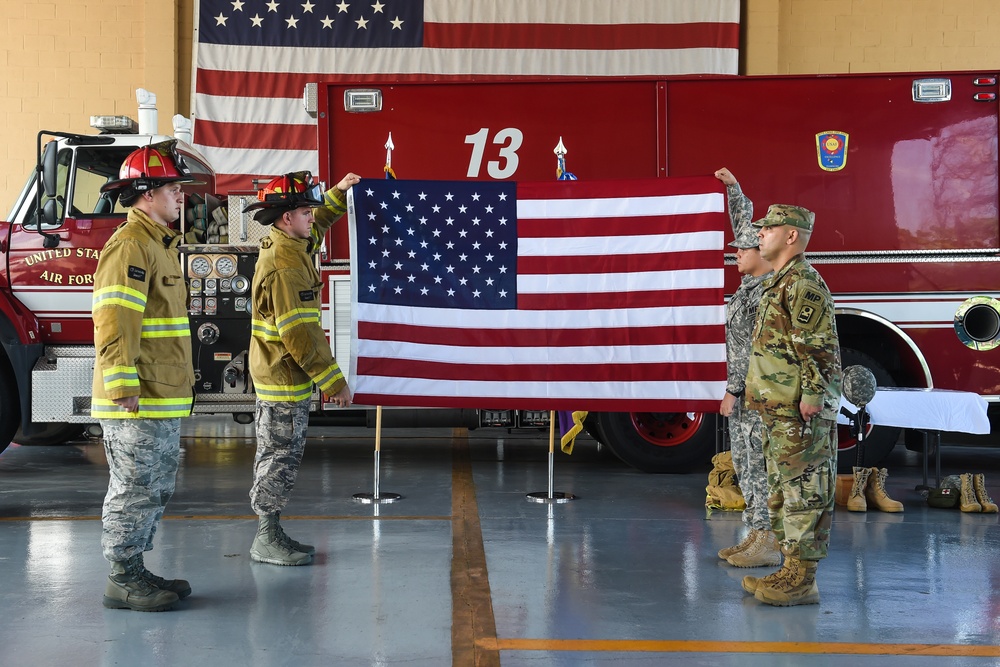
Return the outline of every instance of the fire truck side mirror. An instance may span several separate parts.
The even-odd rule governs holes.
[[[57,141],[51,141],[45,146],[42,158],[42,165],[41,180],[44,197],[48,199],[54,199],[56,195],[57,175]]]
[[[45,201],[42,206],[41,215],[41,223],[42,227],[52,227],[56,226],[60,213],[58,209],[59,203],[54,197]]]

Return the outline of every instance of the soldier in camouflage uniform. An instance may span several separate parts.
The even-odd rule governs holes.
[[[174,489],[180,449],[180,418],[191,413],[194,378],[185,286],[177,247],[181,235],[170,226],[181,216],[184,197],[180,184],[193,181],[174,149],[174,141],[134,150],[123,162],[118,179],[103,186],[102,191],[115,194],[123,205],[131,208],[126,219],[104,246],[94,275],[93,314],[96,353],[91,414],[101,422],[110,474],[108,489],[103,508],[102,550],[112,565],[103,600],[104,607],[142,611],[167,610],[192,591],[187,580],[166,580],[146,570],[142,553],[152,549],[153,536]]]
[[[279,522],[281,511],[287,503],[303,456],[313,383],[337,406],[348,407],[352,398],[346,381],[332,354],[320,317],[321,281],[313,260],[326,232],[346,210],[346,192],[361,179],[350,172],[332,189],[323,194],[308,172],[297,172],[274,178],[258,194],[260,201],[248,206],[245,211],[256,210],[255,220],[272,226],[261,245],[252,286],[252,331],[249,360],[257,398],[256,411],[257,448],[250,499],[254,511],[259,517],[258,529],[249,554],[254,561],[282,565],[304,565],[311,562],[316,548],[288,538]]]
[[[837,450],[836,418],[841,392],[841,363],[832,296],[821,276],[803,257],[813,229],[815,214],[798,206],[772,205],[763,219],[757,221],[761,255],[773,265],[775,275],[767,281],[755,327],[747,383],[748,406],[760,411],[764,426],[763,435],[772,526],[780,542],[785,561],[781,569],[765,577],[744,577],[742,587],[764,603],[779,606],[819,603],[819,594],[815,579],[818,561],[827,555],[834,503]]]
[[[728,245],[737,248],[737,266],[743,277],[740,285],[727,304],[726,348],[727,352],[727,382],[726,393],[720,405],[720,413],[728,419],[733,464],[746,506],[741,518],[749,530],[742,542],[717,552],[720,558],[737,567],[755,567],[781,564],[781,556],[771,528],[767,505],[767,481],[761,436],[762,424],[760,415],[745,406],[745,382],[749,361],[752,332],[765,280],[770,276],[771,266],[759,256],[757,231],[752,225],[753,203],[742,191],[736,179],[728,169],[722,168],[714,175],[726,185],[729,213],[735,239]]]

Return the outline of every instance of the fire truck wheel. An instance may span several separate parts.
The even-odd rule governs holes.
[[[708,465],[715,451],[716,441],[716,415],[699,413],[599,413],[595,415],[597,437],[625,463],[645,472],[656,473],[682,473]]]
[[[27,446],[44,446],[62,444],[78,439],[84,433],[84,425],[55,422],[43,424],[36,424],[36,427],[40,427],[31,437],[24,437],[19,429],[12,439],[19,444]]]
[[[857,439],[851,435],[849,427],[841,424],[838,428],[838,473],[843,474],[850,474],[854,466],[870,467],[879,465],[891,452],[899,439],[901,428],[882,426],[873,427],[869,425],[861,447],[862,461],[858,461]],[[846,368],[853,365],[861,365],[870,369],[874,375],[879,387],[892,387],[897,385],[890,373],[871,356],[849,348],[841,348],[842,366]]]
[[[20,413],[17,389],[13,373],[9,363],[4,355],[0,355],[0,397],[3,397],[0,401],[0,453],[11,443],[20,421]]]

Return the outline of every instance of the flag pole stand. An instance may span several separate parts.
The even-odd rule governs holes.
[[[402,496],[396,493],[380,493],[379,487],[380,471],[380,448],[382,416],[382,406],[377,406],[376,413],[376,429],[374,459],[374,493],[358,493],[353,495],[354,500],[366,504],[378,504],[391,503],[399,500]]]
[[[568,502],[577,498],[572,494],[553,491],[554,467],[554,451],[555,433],[557,417],[555,410],[550,411],[550,426],[548,460],[548,491],[531,492],[526,495],[527,501],[536,503],[559,504]]]

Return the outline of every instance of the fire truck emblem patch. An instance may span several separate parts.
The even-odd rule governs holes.
[[[849,135],[845,132],[833,131],[827,131],[816,134],[817,156],[820,168],[826,171],[838,171],[846,167]]]
[[[145,282],[146,276],[146,271],[142,268],[130,265],[127,270],[127,274],[129,278],[142,282]]]

